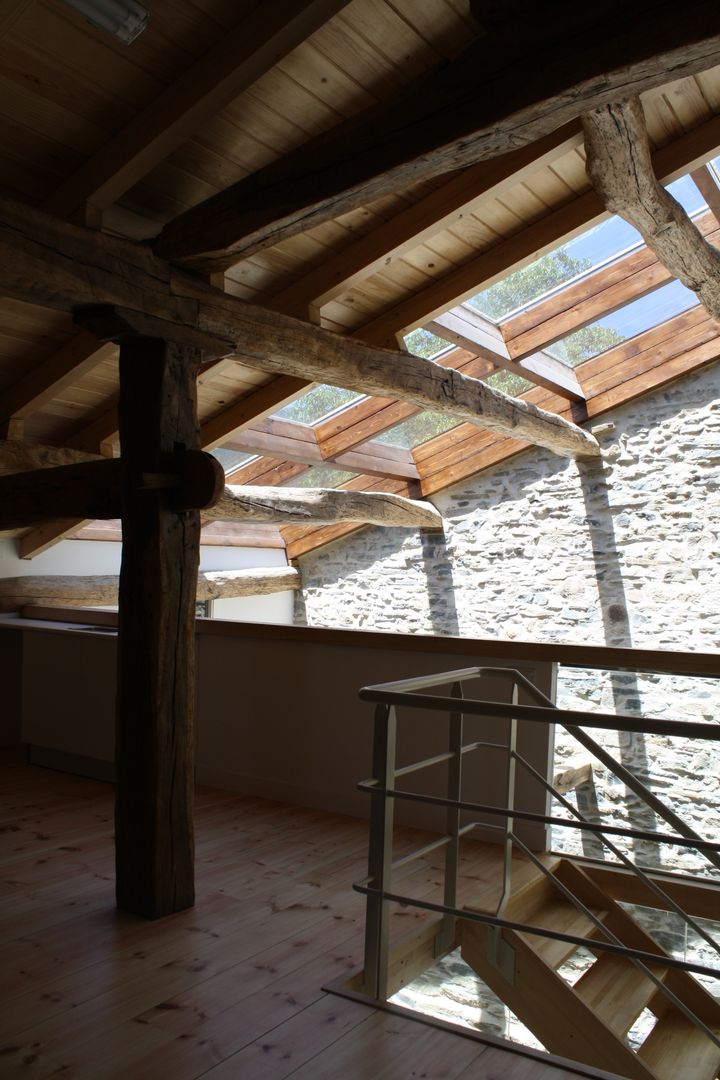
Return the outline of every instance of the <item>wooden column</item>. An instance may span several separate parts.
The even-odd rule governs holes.
[[[171,492],[141,488],[143,475],[172,471],[172,457],[200,446],[196,409],[196,379],[200,358],[198,350],[148,337],[131,336],[121,340],[119,422],[123,471],[123,552],[120,578],[116,755],[116,843],[117,901],[120,908],[152,919],[192,906],[194,899],[193,781],[195,678],[194,609],[199,560],[200,516],[198,511],[175,512]]]

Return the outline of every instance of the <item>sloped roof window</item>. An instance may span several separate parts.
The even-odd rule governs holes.
[[[545,349],[547,353],[573,366],[600,354],[608,349],[650,329],[673,317],[698,305],[699,301],[696,294],[677,281],[672,282],[626,305],[622,308],[571,334]]]
[[[334,386],[319,384],[301,397],[289,403],[274,413],[274,417],[309,425],[317,424],[366,396],[357,392]]]
[[[643,246],[644,242],[640,234],[620,217],[613,216],[570,241],[466,301],[468,305],[496,323],[500,323],[559,291],[574,282],[592,273]],[[684,176],[670,184],[667,189],[680,203],[693,218],[708,209],[696,185],[689,176]]]
[[[433,359],[452,350],[456,346],[428,330],[423,328],[417,328],[404,337],[404,342],[408,351],[416,356],[427,359]]]
[[[326,466],[313,466],[302,473],[288,480],[284,486],[293,487],[316,487],[335,488],[359,475],[354,472]]]
[[[462,421],[431,411],[423,411],[378,436],[372,441],[403,449],[411,450],[433,438],[459,425]]]
[[[212,455],[219,461],[227,475],[235,471],[244,465],[257,458],[258,455],[222,448],[218,448],[211,451]]]

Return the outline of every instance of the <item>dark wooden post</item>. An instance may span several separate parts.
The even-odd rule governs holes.
[[[196,379],[201,355],[196,349],[148,337],[129,336],[120,341],[120,399],[118,408],[123,480],[123,553],[120,579],[116,756],[116,843],[117,901],[120,908],[152,919],[192,906],[194,899],[193,783],[195,678],[194,616],[199,557],[200,517],[198,510],[179,512],[172,509],[172,493],[143,486],[143,475],[172,471],[173,457],[200,446],[196,404]]]

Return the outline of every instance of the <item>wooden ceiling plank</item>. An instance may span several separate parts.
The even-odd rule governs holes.
[[[460,167],[497,156],[544,135],[581,114],[629,93],[636,93],[707,68],[720,60],[717,13],[712,0],[687,0],[681,21],[668,0],[647,0],[623,11],[623,32],[618,37],[616,4],[564,5],[563,18],[549,19],[541,11],[474,43],[452,63],[440,67],[391,103],[383,102],[330,134],[310,143],[197,206],[165,226],[156,244],[157,253],[191,262],[207,271],[222,269],[245,256],[381,196]]]
[[[465,263],[444,277],[390,308],[353,333],[370,343],[387,346],[398,338],[502,279],[512,272],[526,266],[563,243],[567,242],[610,216],[595,192],[590,190]],[[715,117],[652,154],[654,170],[663,183],[668,183],[700,165],[720,152],[720,117]]]
[[[585,134],[588,172],[598,194],[610,211],[619,214],[639,231],[645,241],[673,276],[695,292],[713,317],[720,318],[720,252],[705,240],[682,207],[658,182],[653,167],[644,114],[638,97],[588,112],[583,118]]]
[[[571,400],[582,401],[585,396],[573,368],[554,357],[538,351],[531,353],[520,364],[511,356],[501,331],[488,320],[468,308],[457,308],[439,316],[425,326],[433,333],[467,349],[475,349],[501,369],[518,375],[536,384],[544,386]]]
[[[84,331],[74,337],[64,346],[10,387],[0,395],[0,421],[16,418],[24,418],[43,409],[45,405],[98,364],[113,357],[117,352],[116,345],[100,343],[94,335]]]
[[[597,441],[581,429],[505,396],[479,381],[403,352],[387,352],[232,297],[193,277],[175,271],[143,247],[69,224],[5,199],[0,234],[0,284],[13,297],[75,310],[83,303],[120,306],[123,322],[152,323],[154,334],[182,344],[185,329],[192,331],[186,342],[196,348],[203,334],[208,334],[214,356],[219,338],[228,342],[227,350],[248,366],[309,381],[330,383],[363,393],[394,397],[484,426],[510,431],[522,429],[524,437],[562,453],[596,455]]]
[[[301,317],[311,316],[311,321],[320,322],[322,308],[334,298],[444,230],[460,224],[485,200],[495,197],[582,143],[580,123],[573,121],[538,141],[490,161],[478,164],[450,177],[443,185],[354,242],[269,300],[267,306]]]
[[[0,40],[10,32],[15,24],[25,12],[36,0],[4,0],[0,14]]]
[[[75,173],[44,203],[44,210],[62,217],[70,217],[89,203],[100,211],[111,205],[244,90],[346,5],[349,0],[275,0],[270,4],[262,4],[252,10],[231,32],[223,34],[220,41],[163,91]]]

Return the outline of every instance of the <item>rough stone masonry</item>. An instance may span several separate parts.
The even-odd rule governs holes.
[[[720,650],[720,364],[715,364],[606,415],[615,428],[599,436],[604,452],[598,463],[564,460],[537,448],[442,493],[434,500],[446,521],[446,535],[368,528],[302,559],[303,590],[296,597],[296,621],[301,624],[445,635],[707,651]],[[696,741],[610,734],[601,741],[703,835],[720,838],[720,747]],[[720,715],[720,683],[704,679],[559,669],[559,705],[675,718],[717,720]],[[593,812],[595,803],[614,820],[651,828],[665,826],[627,795],[624,785],[594,761],[592,782],[576,796]],[[645,844],[633,852],[641,861],[705,873],[707,863],[697,853]],[[588,761],[588,753],[558,728],[555,771]],[[557,829],[554,844],[570,851],[581,848],[569,831]]]

